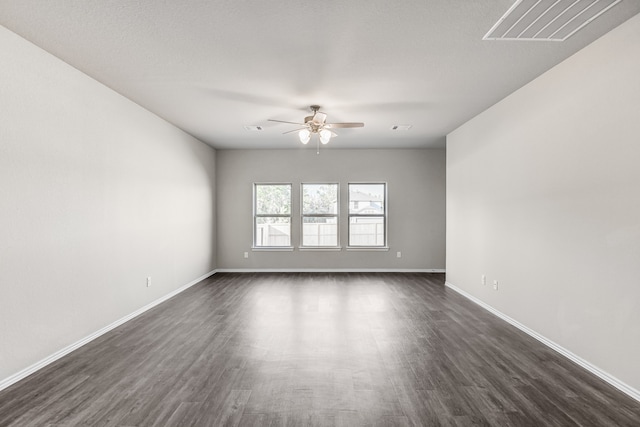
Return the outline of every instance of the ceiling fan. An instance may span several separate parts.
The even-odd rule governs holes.
[[[320,112],[320,106],[316,105],[311,105],[310,108],[313,114],[304,118],[304,123],[269,119],[269,121],[298,125],[303,127],[282,133],[285,134],[298,132],[299,139],[303,144],[307,144],[310,140],[312,134],[317,134],[319,138],[319,142],[326,145],[332,137],[339,136],[332,130],[339,128],[352,128],[363,127],[364,123],[353,122],[345,123],[326,123],[326,113]]]

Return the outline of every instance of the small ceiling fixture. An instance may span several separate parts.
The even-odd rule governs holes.
[[[390,129],[394,131],[396,131],[400,130],[405,131],[409,130],[412,126],[413,125],[393,125]]]
[[[488,32],[482,40],[530,40],[563,41],[618,3],[622,0],[517,0],[512,6]]]
[[[304,123],[269,119],[269,121],[282,123],[299,125],[304,127],[285,132],[282,134],[297,132],[299,139],[302,144],[306,144],[310,141],[312,134],[318,134],[318,148],[320,143],[326,144],[334,137],[339,136],[331,129],[340,128],[352,128],[363,127],[364,123],[353,122],[347,123],[326,123],[326,114],[320,111],[320,106],[311,104],[310,108],[313,114],[304,118]]]
[[[243,126],[245,130],[250,131],[261,131],[263,130],[262,126],[256,125],[247,125]]]

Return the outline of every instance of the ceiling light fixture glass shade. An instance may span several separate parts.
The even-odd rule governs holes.
[[[301,143],[306,144],[310,141],[310,131],[307,129],[301,129],[299,133],[299,138],[301,142]]]
[[[324,129],[319,132],[320,140],[322,144],[327,144],[330,140],[332,135],[330,130]]]

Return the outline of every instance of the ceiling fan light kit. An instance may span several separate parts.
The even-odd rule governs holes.
[[[327,144],[330,140],[332,136],[332,132],[326,129],[322,129],[319,133],[320,142],[323,144]]]
[[[304,123],[286,121],[271,119],[268,120],[280,123],[293,124],[304,127],[303,128],[285,132],[283,134],[294,132],[298,132],[298,138],[302,144],[307,144],[310,140],[312,134],[317,134],[319,143],[326,144],[333,138],[339,136],[330,129],[337,128],[350,128],[363,127],[364,123],[359,122],[341,123],[326,123],[327,114],[319,111],[320,106],[316,105],[311,105],[310,108],[313,114],[304,118]]]
[[[300,141],[302,144],[306,144],[310,141],[310,137],[311,133],[308,129],[301,129],[298,134]]]

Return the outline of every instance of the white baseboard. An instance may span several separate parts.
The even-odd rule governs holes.
[[[382,268],[275,268],[271,269],[265,268],[220,268],[215,271],[219,273],[259,273],[263,272],[268,273],[294,273],[303,272],[320,273],[343,272],[347,273],[351,272],[356,273],[374,273],[378,272],[383,273],[445,273],[445,269],[404,269]]]
[[[0,391],[14,384],[66,355],[108,332],[178,294],[216,273],[216,269],[197,278],[183,286],[160,298],[150,303],[128,315],[83,338],[13,375],[1,381],[0,382]]]
[[[519,329],[580,366],[608,383],[636,400],[640,402],[640,391],[637,390],[597,367],[568,350],[501,312],[470,294],[457,287],[449,282],[445,282],[445,286],[465,297],[498,317]]]

